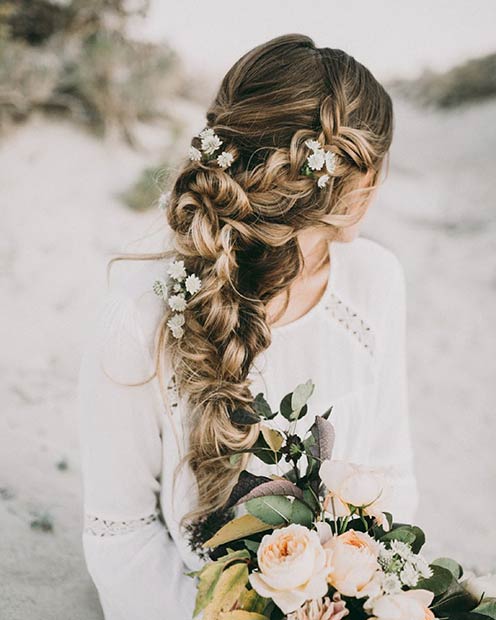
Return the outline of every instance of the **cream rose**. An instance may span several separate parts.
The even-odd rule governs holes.
[[[394,594],[380,596],[370,600],[364,605],[366,612],[374,614],[370,620],[436,620],[433,612],[428,608],[434,598],[434,594],[428,590],[420,589],[404,591]]]
[[[474,573],[467,571],[464,579],[460,581],[460,583],[470,595],[479,600],[484,592],[484,597],[496,597],[496,574],[491,574],[480,576],[476,576]]]
[[[346,596],[359,598],[377,595],[380,590],[380,566],[378,562],[379,544],[372,538],[368,534],[350,529],[341,535],[328,538],[324,543],[324,547],[328,553],[330,564],[328,576],[328,582],[342,594]]]
[[[318,533],[298,524],[292,524],[263,537],[257,553],[259,572],[252,573],[249,577],[250,582],[254,590],[261,596],[273,599],[276,605],[286,614],[296,610],[307,600],[321,598],[327,594],[328,588],[326,578],[328,571],[327,555],[320,541]]]
[[[320,476],[329,493],[325,500],[324,507],[329,514],[338,517],[350,515],[350,506],[361,507],[365,515],[373,517],[384,527],[388,530],[388,522],[383,513],[387,506],[387,501],[390,496],[391,488],[383,470],[337,460],[325,460],[320,467]]]

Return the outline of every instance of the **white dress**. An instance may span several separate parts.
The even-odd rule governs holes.
[[[88,570],[97,588],[106,620],[189,620],[192,616],[196,582],[183,573],[202,565],[177,525],[196,497],[190,469],[183,469],[173,489],[173,474],[188,437],[182,425],[186,417],[170,376],[166,377],[171,406],[166,408],[161,398],[157,378],[140,387],[121,386],[104,373],[101,366],[117,382],[138,382],[149,377],[152,371],[153,335],[166,303],[152,292],[153,280],[166,274],[164,261],[126,261],[113,268],[120,272],[111,276],[110,286],[97,314],[81,360],[78,393],[84,498],[84,518],[83,547]],[[411,441],[407,389],[405,280],[403,267],[394,253],[375,241],[360,237],[351,242],[331,242],[329,280],[324,295],[309,312],[289,324],[272,328],[273,342],[254,362],[250,374],[253,396],[262,391],[274,411],[283,396],[297,385],[311,378],[316,387],[309,401],[309,414],[299,422],[298,433],[311,426],[315,414],[321,414],[332,404],[331,420],[336,428],[335,458],[375,466],[388,466],[396,486],[395,499],[390,508],[396,521],[415,522],[418,494]],[[271,467],[255,460],[249,466],[254,473],[271,473]],[[279,415],[275,421],[283,427],[288,422]]]

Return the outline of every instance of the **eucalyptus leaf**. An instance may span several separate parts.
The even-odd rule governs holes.
[[[496,598],[492,597],[487,597],[489,598],[484,598],[482,602],[474,609],[471,611],[485,615],[494,620],[496,619]]]
[[[445,568],[451,572],[455,579],[459,579],[462,575],[463,570],[460,564],[454,560],[450,558],[446,557],[437,558],[431,562],[431,565],[436,565]]]
[[[269,445],[266,441],[261,431],[254,446],[251,450],[255,456],[267,464],[274,464],[278,463],[282,455],[280,451],[275,452]]]
[[[262,420],[259,415],[247,409],[237,408],[230,412],[230,418],[233,423],[241,425],[253,425],[258,423]]]
[[[246,503],[246,510],[253,516],[265,523],[272,526],[276,526],[291,522],[292,504],[290,500],[284,496],[272,496],[251,499]]]
[[[286,419],[290,420],[293,413],[293,411],[291,403],[292,397],[292,393],[290,393],[285,395],[281,401],[280,406],[280,412]]]
[[[453,579],[447,590],[440,596],[436,598],[431,606],[432,611],[435,612],[436,617],[441,617],[453,612],[468,611],[472,610],[475,604],[473,598],[457,580]],[[429,565],[434,568],[432,564]]]
[[[435,596],[441,595],[447,591],[454,580],[452,573],[447,569],[441,566],[435,565],[430,565],[433,572],[431,577],[419,579],[414,589],[425,589],[429,590],[435,594]]]
[[[277,412],[272,412],[270,406],[264,397],[262,391],[256,395],[254,401],[253,399],[252,405],[254,409],[261,417],[269,420],[273,418],[277,415]]]
[[[402,526],[395,528],[386,533],[381,537],[381,541],[386,542],[393,540],[397,540],[411,545],[415,541],[416,537],[415,533],[412,531],[410,526]]]
[[[292,394],[291,403],[291,407],[293,411],[297,411],[301,410],[308,400],[312,394],[314,390],[315,386],[310,378],[307,382],[298,385],[295,389]]]
[[[306,504],[296,499],[292,502],[291,519],[291,523],[295,523],[303,525],[309,528],[311,527],[314,518],[314,514],[310,508]]]

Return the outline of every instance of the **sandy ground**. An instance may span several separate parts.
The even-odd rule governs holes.
[[[133,213],[121,205],[117,196],[159,152],[167,137],[145,128],[142,133],[147,148],[137,153],[115,140],[101,141],[66,123],[36,119],[14,131],[0,145],[0,206],[4,231],[0,239],[1,289],[4,306],[1,336],[2,414],[0,418],[0,619],[7,620],[97,620],[102,618],[95,591],[86,572],[81,549],[81,483],[79,474],[75,390],[80,353],[85,337],[85,326],[105,285],[105,264],[115,251],[137,248],[128,243],[159,228],[161,212]],[[376,239],[395,250],[406,267],[408,291],[408,343],[411,410],[421,497],[419,521],[432,541],[424,549],[428,558],[449,554],[474,571],[496,571],[496,537],[490,516],[496,511],[494,439],[496,431],[494,369],[496,298],[496,219],[494,214],[496,133],[496,101],[448,115],[420,112],[398,103],[397,128],[390,175],[366,217],[362,234]],[[52,532],[32,527],[32,522],[46,517],[53,526]],[[194,118],[193,129],[202,122],[201,112]]]

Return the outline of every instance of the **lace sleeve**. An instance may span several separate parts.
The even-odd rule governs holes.
[[[103,300],[81,358],[78,386],[79,424],[84,503],[83,549],[88,570],[97,588],[106,620],[162,620],[173,608],[175,619],[191,618],[194,595],[194,581],[187,576],[177,548],[171,539],[157,509],[163,453],[160,422],[163,408],[156,377],[149,382],[139,386],[124,385],[148,379],[152,373],[153,365],[143,326],[152,318],[144,313],[135,296],[121,288],[111,287]]]
[[[408,395],[406,348],[406,287],[404,271],[398,259],[394,256],[389,297],[381,331],[382,336],[378,360],[378,389],[371,447],[371,460],[374,465],[388,467],[393,480],[393,493],[390,511],[396,521],[414,523],[418,506],[418,490],[415,469],[415,458],[412,441]]]

